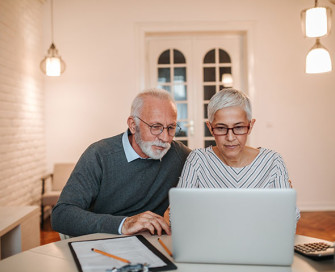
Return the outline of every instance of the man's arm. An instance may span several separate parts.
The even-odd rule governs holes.
[[[118,227],[125,216],[115,216],[108,214],[98,214],[90,211],[90,209],[99,192],[102,178],[102,170],[98,155],[93,147],[91,146],[83,153],[62,192],[57,204],[54,208],[52,214],[52,225],[53,229],[61,233],[73,236],[75,236],[101,232],[118,234]]]

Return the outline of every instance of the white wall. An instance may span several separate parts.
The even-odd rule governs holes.
[[[0,0],[0,129],[0,206],[39,204],[41,193],[41,176],[45,173],[46,165],[44,120],[44,95],[42,74],[39,70],[39,63],[42,58],[41,52],[42,48],[42,2],[35,0]]]
[[[273,0],[241,0],[237,1],[221,0],[172,0],[168,1],[156,0],[127,0],[123,1],[111,0],[54,0],[54,35],[55,43],[67,65],[65,73],[60,78],[45,78],[46,112],[47,165],[50,170],[54,162],[76,161],[87,146],[94,141],[120,133],[125,130],[131,101],[140,90],[139,68],[144,69],[138,57],[137,25],[144,23],[194,22],[205,24],[211,22],[253,22],[253,38],[252,43],[254,54],[252,61],[254,66],[253,79],[255,89],[253,96],[254,116],[257,120],[251,142],[252,146],[262,146],[276,150],[282,154],[287,165],[290,176],[298,193],[298,204],[302,210],[316,210],[335,209],[335,175],[333,170],[335,149],[332,139],[335,132],[335,108],[333,104],[335,97],[335,71],[326,74],[308,75],[304,73],[304,61],[307,53],[315,41],[303,38],[300,23],[300,10],[314,5],[314,1],[292,0],[277,1]],[[44,4],[45,37],[43,45],[46,51],[50,44],[49,1]],[[321,43],[328,48],[335,63],[335,31],[328,37],[321,39]],[[325,4],[329,4],[335,13],[335,6],[324,0]]]

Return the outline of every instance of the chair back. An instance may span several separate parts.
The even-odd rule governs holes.
[[[56,163],[54,166],[53,176],[52,189],[54,191],[61,191],[65,185],[71,174],[74,168],[75,164],[73,163]]]

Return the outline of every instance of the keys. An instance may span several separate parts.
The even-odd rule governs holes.
[[[307,253],[309,252],[322,251],[323,251],[331,247],[332,246],[323,242],[319,242],[317,243],[309,243],[301,245],[299,245],[295,246],[295,249],[297,249]]]
[[[334,254],[334,247],[333,245],[322,242],[317,242],[313,243],[310,243],[302,244],[294,246],[294,248],[296,252],[311,258],[319,260],[327,258],[333,258]]]

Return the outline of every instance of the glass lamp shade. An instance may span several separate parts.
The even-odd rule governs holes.
[[[326,48],[322,46],[318,39],[317,39],[316,43],[309,52],[306,57],[306,73],[310,74],[317,73],[323,73],[328,72],[332,70],[332,64],[329,52]]]
[[[232,74],[226,73],[224,74],[222,74],[222,78],[221,81],[224,87],[233,87],[233,81]]]
[[[41,61],[40,66],[42,72],[48,76],[60,76],[65,70],[65,63],[62,59],[58,54],[58,51],[53,43],[52,43],[48,51],[48,55]]]
[[[331,25],[331,16],[332,12],[330,8],[328,7],[316,7],[312,8],[306,9],[301,12],[301,20],[303,33],[305,37],[320,37],[328,35],[330,31]]]

